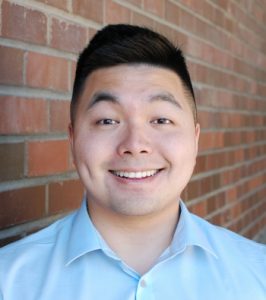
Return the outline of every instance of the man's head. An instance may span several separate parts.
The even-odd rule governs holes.
[[[195,99],[192,85],[185,61],[181,50],[177,48],[167,39],[163,36],[146,28],[129,25],[120,24],[118,25],[110,25],[105,27],[95,35],[87,47],[83,51],[80,56],[77,64],[76,75],[74,83],[71,105],[71,122],[74,126],[75,115],[79,100],[80,95],[82,94],[85,83],[87,79],[92,72],[101,68],[112,67],[126,64],[130,65],[137,64],[145,64],[162,67],[173,71],[177,74],[181,81],[193,114],[195,124],[197,119],[197,115]]]
[[[86,50],[82,53],[78,64],[72,103],[72,123],[69,128],[69,135],[75,164],[86,189],[90,213],[106,218],[108,216],[158,216],[171,214],[176,211],[180,195],[191,177],[196,160],[200,128],[196,121],[196,112],[192,88],[184,60],[180,51],[176,49],[164,38],[148,30],[133,26],[118,25],[105,28],[96,35]]]

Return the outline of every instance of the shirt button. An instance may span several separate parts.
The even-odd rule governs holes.
[[[141,280],[140,285],[143,289],[144,288],[148,285],[147,284],[145,280]]]

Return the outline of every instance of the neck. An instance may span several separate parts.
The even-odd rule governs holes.
[[[108,211],[105,209],[92,203],[88,202],[88,206],[91,219],[95,226],[112,250],[128,265],[140,274],[144,274],[146,272],[153,266],[160,255],[170,244],[172,240],[178,220],[179,212],[179,201],[162,211],[148,215],[136,216],[127,216]]]

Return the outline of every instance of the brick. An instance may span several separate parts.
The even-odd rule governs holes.
[[[198,40],[192,38],[188,38],[190,39],[187,39],[186,47],[185,49],[187,54],[188,54],[195,57],[203,57],[203,47],[202,43]]]
[[[197,28],[197,26],[201,25],[194,15],[191,14],[186,11],[182,10],[179,14],[180,15],[179,20],[179,26],[193,33],[196,33],[198,30],[200,33],[201,36],[203,32],[202,33],[203,28]]]
[[[83,186],[79,180],[69,180],[71,181],[66,181],[55,183],[51,183],[49,186],[49,212],[51,215],[54,214],[66,212],[73,210],[79,207],[80,204],[82,199],[83,193]]]
[[[187,187],[187,196],[189,200],[191,200],[199,196],[200,196],[200,182],[198,181],[190,181]]]
[[[227,11],[229,2],[231,0],[216,0],[215,3],[216,5],[220,6],[223,10]]]
[[[231,211],[232,219],[234,219],[238,218],[241,214],[242,213],[241,211],[241,207],[240,203],[235,203],[230,209]]]
[[[219,173],[218,174],[214,174],[212,178],[212,189],[214,190],[220,188],[222,186],[221,183],[221,177]]]
[[[214,215],[210,220],[211,223],[216,225],[218,226],[222,226],[221,215],[219,212],[218,214]]]
[[[215,204],[217,208],[221,208],[224,207],[225,203],[225,193],[223,192],[221,192],[215,196]]]
[[[252,13],[252,14],[255,18],[257,22],[259,22],[263,25],[265,21],[265,10],[262,10],[260,6],[255,3],[252,3],[251,9]]]
[[[93,38],[97,32],[97,30],[93,28],[88,28],[88,32],[89,40]]]
[[[0,203],[1,207],[0,214],[0,227],[4,228],[41,218],[45,215],[45,186],[38,186],[36,187],[32,187],[24,188],[10,191],[0,192]]]
[[[206,156],[206,161],[207,169],[209,170],[213,170],[219,167],[225,166],[226,164],[226,154],[224,153],[211,153],[207,155]]]
[[[212,19],[213,11],[213,10],[212,6],[205,1],[189,0],[181,0],[180,2],[191,10],[204,17],[208,19]]]
[[[52,20],[52,24],[51,29],[52,27],[51,36],[51,46],[58,49],[68,51],[68,52],[79,53],[85,47],[87,40],[87,32],[86,28],[60,20],[53,18]]]
[[[21,85],[23,82],[23,51],[18,49],[2,46],[0,46],[0,83],[4,84]]]
[[[144,15],[134,12],[132,14],[132,19],[131,24],[140,26],[144,26],[150,28],[152,28],[154,25],[154,21],[150,18]]]
[[[6,1],[3,1],[2,6],[2,36],[15,39],[34,43],[35,44],[46,44],[47,24],[47,20],[46,16],[42,13],[36,10],[28,9],[22,6],[15,4],[10,3]]]
[[[222,28],[224,28],[226,23],[226,21],[224,15],[221,11],[217,9],[213,9],[211,12],[211,15],[213,23],[216,24]]]
[[[90,19],[97,22],[102,23],[103,19],[103,0],[80,0],[78,1],[74,1],[72,2],[74,15],[75,14],[77,14],[87,19]]]
[[[183,51],[184,49],[184,48],[187,42],[188,38],[186,35],[180,32],[176,31],[174,31],[174,36],[173,43],[178,46],[177,47],[182,49]],[[189,71],[190,73],[190,68]],[[188,64],[188,61],[187,62]]]
[[[198,155],[197,158],[196,164],[194,172],[196,174],[203,172],[205,172],[207,169],[206,164],[207,166],[207,156],[203,155]]]
[[[11,236],[6,238],[0,238],[0,248],[8,244],[16,241],[24,237],[24,235],[13,235],[15,236]]]
[[[205,201],[200,201],[202,202],[199,202],[195,204],[194,204],[189,208],[191,212],[201,217],[205,217],[206,216],[207,208],[206,210],[206,205]]]
[[[212,212],[216,210],[215,199],[214,197],[211,197],[207,199],[206,208],[206,210],[207,214],[211,214]]]
[[[0,144],[0,166],[1,164],[0,173],[0,181],[4,181],[18,179],[23,177],[24,173],[24,144],[22,143],[14,143],[10,144]]]
[[[220,132],[214,132],[214,147],[217,148],[222,148],[224,145],[224,132],[218,131]]]
[[[67,2],[69,1],[63,0],[38,0],[40,1],[51,6],[53,6],[60,9],[64,10],[68,10],[67,7]]]
[[[204,83],[208,83],[208,81],[214,80],[208,76],[213,75],[208,73],[210,73],[210,70],[206,67],[202,65],[197,64],[193,64],[193,77],[196,81]]]
[[[125,0],[123,1],[133,5],[140,7],[142,6],[142,0]]]
[[[212,191],[211,186],[212,188],[212,177],[210,176],[208,177],[204,177],[203,180],[202,178],[200,183],[201,187],[201,194],[204,195]]]
[[[28,223],[25,227],[21,226],[21,224],[15,226],[14,230],[15,234],[11,232],[10,235],[2,239],[0,235],[0,247],[2,247],[12,242],[16,241],[36,232],[46,227],[51,224],[59,218],[62,216],[55,216],[52,218],[43,219],[39,222],[33,219],[33,221]]]
[[[28,143],[28,176],[42,176],[50,174],[60,173],[68,171],[69,159],[69,148],[68,141],[64,140],[53,140],[49,141],[36,141]]]
[[[165,36],[171,41],[175,44],[181,44],[180,39],[178,38],[176,38],[176,34],[175,30],[166,25],[159,23],[155,22],[154,26],[154,30],[159,33]]]
[[[51,101],[50,104],[50,129],[51,131],[62,132],[67,132],[68,130],[68,125],[70,121],[70,115],[69,111],[70,107],[70,102],[68,101]]]
[[[180,19],[181,15],[180,8],[178,6],[171,2],[167,0],[165,6],[165,16],[166,20],[178,26],[180,25]]]
[[[65,91],[69,91],[68,80],[68,61],[65,59],[33,52],[28,53],[26,71],[26,81],[27,85],[37,88],[44,88],[52,90]]]
[[[199,152],[204,151],[208,149],[209,149],[213,148],[215,144],[214,143],[214,135],[217,133],[209,132],[202,132],[199,139]]]
[[[210,127],[212,123],[211,113],[208,111],[199,111],[198,109],[198,122],[200,123],[201,129],[204,129]]]
[[[127,8],[115,3],[111,0],[107,0],[105,6],[105,23],[109,24],[124,23],[129,23],[130,21],[130,12]]]
[[[150,12],[160,17],[163,17],[165,12],[165,1],[163,0],[144,0],[144,9],[145,9]]]
[[[257,176],[259,177],[256,177],[248,181],[247,184],[249,188],[249,190],[251,190],[255,189],[260,186],[263,182],[263,177],[261,176]]]
[[[73,61],[71,63],[71,71],[70,69],[71,73],[71,91],[73,88],[74,81],[75,79],[76,69],[76,65],[77,63]]]
[[[11,96],[0,96],[0,109],[1,113],[0,124],[0,133],[5,135],[10,134],[35,133],[47,132],[48,126],[47,101],[40,99],[33,99],[19,98]]]
[[[225,194],[226,194],[226,202],[229,203],[234,202],[237,198],[237,194],[235,186],[234,188],[231,188],[227,190]]]

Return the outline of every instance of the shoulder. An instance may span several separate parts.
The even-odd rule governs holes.
[[[214,225],[203,219],[197,216],[192,215],[195,221],[205,234],[210,244],[214,250],[218,257],[224,260],[232,262],[246,265],[250,264],[255,267],[255,266],[260,269],[262,268],[266,268],[266,246],[246,238],[240,235],[225,228],[218,226]]]
[[[68,246],[68,237],[74,222],[76,213],[72,213],[66,217],[57,221],[51,225],[42,230],[16,242],[10,244],[0,249],[0,294],[9,299],[17,299],[18,295],[29,292],[33,295],[38,294],[43,285],[48,273],[55,273],[58,268],[62,268],[65,263],[65,253]]]
[[[0,277],[2,272],[13,267],[17,265],[17,263],[24,264],[28,263],[30,261],[34,262],[42,256],[42,258],[48,255],[53,248],[55,244],[62,243],[70,229],[73,221],[74,213],[73,213],[55,222],[49,226],[43,229],[20,240],[3,247],[0,250]]]
[[[226,293],[230,294],[230,299],[240,299],[241,297],[247,299],[252,299],[253,295],[257,295],[257,299],[264,299],[265,292],[266,288],[265,284],[266,280],[266,249],[265,245],[257,243],[227,229],[214,225],[203,219],[192,214],[191,215],[194,226],[197,230],[197,234],[201,236],[202,245],[207,245],[207,249],[210,249],[214,256],[205,255],[203,259],[204,261],[204,271],[207,277],[210,273],[215,287],[215,278],[217,279],[216,283],[222,284],[223,287],[226,287]]]

